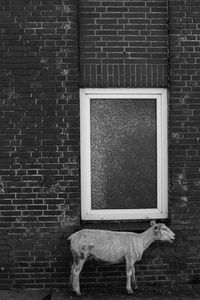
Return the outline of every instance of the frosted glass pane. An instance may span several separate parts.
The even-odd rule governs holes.
[[[157,172],[156,121],[156,99],[103,99],[91,99],[90,106],[91,120],[91,189],[92,209],[126,209],[157,208]]]

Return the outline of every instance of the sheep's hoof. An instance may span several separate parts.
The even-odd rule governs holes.
[[[77,291],[74,291],[76,295],[77,296],[81,296],[81,292]]]
[[[126,291],[128,292],[127,293],[130,295],[134,294],[133,293],[133,290],[131,289]]]
[[[133,288],[134,290],[138,290],[140,288],[138,286],[134,286]]]

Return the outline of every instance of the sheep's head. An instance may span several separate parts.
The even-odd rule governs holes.
[[[175,240],[175,235],[166,225],[162,223],[158,223],[158,225],[155,221],[151,221],[151,226],[152,226],[154,231],[156,235],[156,239],[162,241],[167,241],[171,243]]]

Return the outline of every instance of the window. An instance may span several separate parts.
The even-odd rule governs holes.
[[[116,220],[166,218],[168,210],[168,182],[167,139],[167,91],[164,89],[90,89],[80,89],[81,145],[81,215],[83,220]]]

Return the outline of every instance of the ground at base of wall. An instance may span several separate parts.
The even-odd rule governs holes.
[[[123,291],[120,293],[115,291],[97,290],[93,291],[83,291],[83,295],[79,297],[75,296],[72,292],[62,290],[54,289],[51,293],[47,290],[8,290],[0,290],[0,299],[3,300],[73,300],[77,299],[84,300],[115,300],[116,298],[119,300],[129,300],[133,298],[135,300],[149,299],[150,300],[169,300],[167,299],[176,300],[185,300],[200,299],[200,285],[193,285],[191,286],[183,286],[172,289],[170,288],[157,288],[159,287],[151,288],[142,288],[138,291],[137,291],[132,295],[127,295],[125,291]]]

